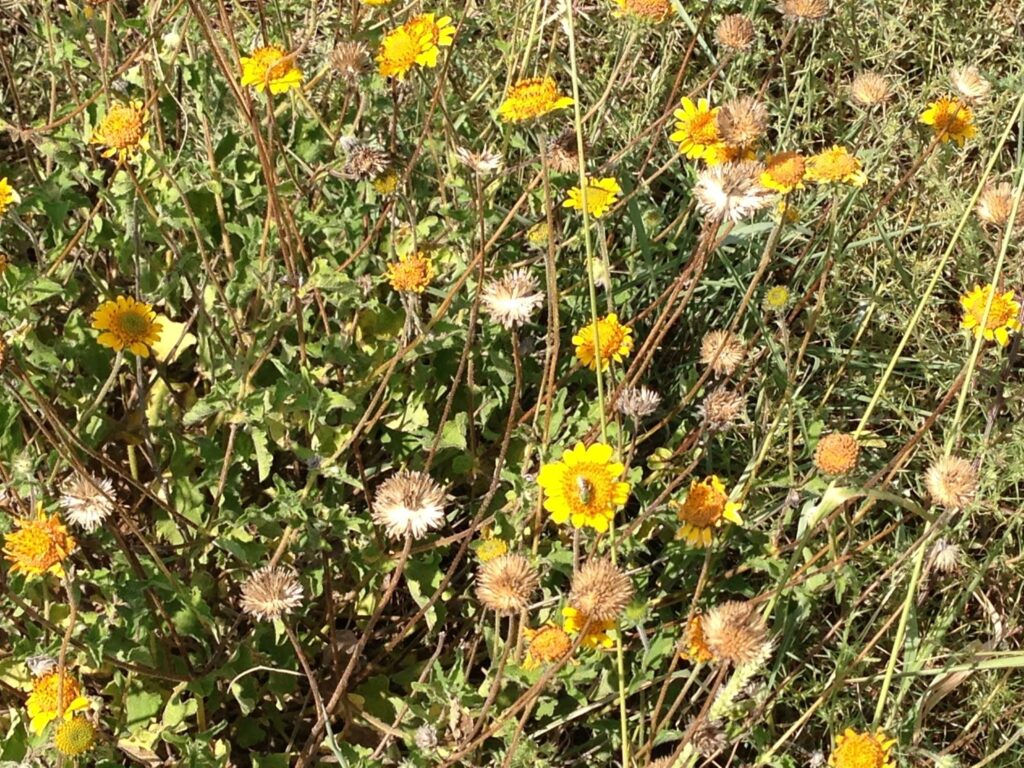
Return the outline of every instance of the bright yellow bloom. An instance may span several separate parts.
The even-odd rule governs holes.
[[[932,127],[935,136],[943,143],[953,140],[962,147],[967,139],[976,136],[976,128],[972,109],[955,98],[949,97],[943,97],[933,102],[929,106],[919,117],[919,122]]]
[[[1012,290],[1002,294],[996,294],[992,300],[992,304],[986,323],[982,326],[986,306],[994,288],[990,284],[983,287],[976,285],[973,290],[959,298],[964,313],[961,324],[961,328],[972,330],[975,338],[983,334],[986,340],[994,340],[1002,347],[1009,345],[1009,332],[1020,330],[1020,303],[1016,301]]]
[[[699,99],[696,105],[689,97],[682,97],[681,108],[673,112],[676,119],[675,130],[668,138],[679,145],[679,151],[689,159],[702,159],[709,165],[713,165],[736,158],[730,156],[730,151],[720,137],[716,118],[721,108],[710,108],[708,99]]]
[[[673,16],[675,12],[670,0],[614,0],[617,7],[614,16],[626,16],[649,23],[660,23]]]
[[[570,653],[572,646],[572,641],[566,631],[556,625],[549,623],[537,629],[528,628],[524,630],[527,646],[527,651],[523,666],[527,670],[536,668],[542,664],[558,661]]]
[[[431,68],[436,67],[440,48],[450,46],[454,40],[455,28],[450,17],[435,18],[435,14],[428,13],[412,17],[399,27],[387,33],[381,44],[376,58],[380,74],[385,77],[396,77],[401,81],[416,64]]]
[[[622,191],[616,180],[610,177],[599,179],[587,177],[586,186],[586,210],[589,215],[599,218],[605,214],[617,200]],[[580,187],[574,187],[568,192],[568,197],[563,203],[563,207],[579,210],[583,210],[583,195]]]
[[[891,753],[895,740],[891,739],[880,729],[873,733],[859,733],[848,727],[836,740],[836,746],[830,755],[828,763],[833,768],[896,768]]]
[[[61,754],[68,757],[76,757],[83,754],[91,749],[95,742],[96,733],[95,728],[89,720],[82,716],[75,716],[70,719],[60,723],[57,727],[54,734],[54,745]]]
[[[703,628],[703,620],[701,614],[696,614],[690,621],[684,634],[680,656],[685,660],[695,663],[704,663],[714,660],[714,655],[707,644]]]
[[[604,443],[596,443],[587,447],[581,441],[572,449],[564,452],[560,460],[542,465],[537,480],[545,495],[544,508],[551,513],[552,520],[560,524],[569,521],[574,528],[590,527],[601,533],[606,532],[617,508],[625,504],[630,492],[630,483],[616,480],[626,470],[623,464],[613,460],[614,451],[611,446]]]
[[[595,371],[600,366],[601,371],[607,370],[611,361],[620,362],[632,352],[634,341],[631,328],[620,323],[616,314],[612,313],[582,328],[571,340],[576,349],[576,355],[582,364]],[[600,351],[596,342],[600,343]]]
[[[437,273],[432,260],[426,252],[417,251],[414,253],[400,256],[398,261],[387,264],[387,279],[394,290],[401,292],[423,293]]]
[[[102,331],[97,340],[100,344],[118,351],[126,349],[142,357],[149,356],[149,350],[161,337],[163,326],[156,319],[156,314],[150,305],[125,296],[119,296],[113,301],[108,301],[99,306],[92,316],[92,328]]]
[[[28,576],[41,576],[47,572],[62,577],[64,573],[62,564],[76,548],[77,544],[57,515],[48,518],[39,504],[35,518],[14,519],[15,530],[6,533],[3,550],[5,557],[12,563],[11,572],[23,572]]]
[[[241,57],[242,74],[241,81],[242,86],[252,86],[259,92],[264,92],[269,87],[271,94],[280,94],[295,88],[299,88],[303,79],[303,73],[295,64],[294,56],[289,57],[283,47],[276,45],[271,45],[256,49],[250,57]]]
[[[7,177],[3,177],[0,181],[0,215],[3,215],[11,204],[20,202],[20,196],[9,183]]]
[[[371,182],[372,186],[379,195],[389,195],[394,193],[397,189],[399,180],[397,173],[393,170],[388,170],[381,176]]]
[[[844,182],[860,188],[868,179],[862,169],[861,161],[844,147],[838,146],[834,146],[813,156],[806,161],[806,167],[805,178],[820,184]]]
[[[555,80],[550,76],[522,79],[512,86],[506,98],[498,108],[498,115],[503,122],[520,122],[540,117],[573,104],[573,98],[560,95]]]
[[[479,560],[485,563],[500,557],[508,552],[508,545],[503,539],[491,537],[482,540],[476,550],[476,554]]]
[[[741,526],[743,522],[739,514],[741,506],[738,502],[730,501],[724,485],[717,476],[713,475],[700,480],[693,479],[687,498],[681,502],[671,501],[670,505],[676,510],[681,525],[676,538],[684,539],[691,545],[701,547],[711,544],[714,529],[719,528],[724,520]]]
[[[582,645],[587,648],[610,648],[614,646],[614,639],[608,634],[615,629],[615,621],[599,621],[595,619],[591,619],[574,608],[567,606],[562,609],[563,621],[563,630],[570,635],[578,634],[587,626]]]
[[[101,156],[108,158],[117,157],[120,162],[133,156],[137,151],[149,149],[148,135],[145,130],[146,114],[141,101],[135,100],[128,104],[119,104],[112,106],[89,138],[89,143],[106,147]]]
[[[763,187],[786,194],[803,187],[803,181],[806,163],[802,155],[796,152],[783,152],[770,156],[765,162],[764,170],[760,176],[760,182]]]
[[[775,285],[768,288],[764,295],[762,306],[766,311],[773,313],[781,313],[789,306],[791,295],[789,289],[783,285]]]
[[[58,712],[61,708],[58,703],[58,692],[61,692],[59,701],[63,704],[62,718],[69,720],[76,711],[89,707],[89,701],[82,695],[80,685],[76,680],[58,672],[53,672],[38,677],[34,682],[32,691],[27,700],[26,705],[30,721],[30,730],[35,733],[41,733],[49,723],[58,718]],[[63,676],[63,687],[61,690],[61,680]]]
[[[359,0],[363,4],[369,6],[377,7],[382,6],[389,4],[393,0]]]

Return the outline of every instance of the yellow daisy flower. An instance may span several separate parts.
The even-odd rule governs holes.
[[[4,542],[3,552],[7,560],[12,563],[11,572],[20,572],[32,577],[51,573],[58,576],[64,576],[62,564],[76,548],[77,544],[56,514],[48,518],[39,504],[34,518],[14,519],[15,529],[6,534]]]
[[[541,665],[558,661],[570,653],[572,646],[572,641],[567,632],[557,625],[549,623],[537,629],[528,628],[524,630],[527,647],[527,651],[523,666],[527,670],[533,669]]]
[[[393,170],[388,170],[381,176],[371,182],[374,189],[379,195],[388,195],[392,194],[397,190],[399,179],[398,174]]]
[[[607,531],[617,508],[625,504],[630,492],[630,483],[616,480],[626,470],[623,464],[613,460],[614,451],[611,446],[600,442],[587,447],[581,441],[573,448],[564,452],[560,460],[543,465],[536,480],[545,494],[544,507],[550,513],[553,521],[560,524],[569,521],[574,528],[590,527],[601,533]]]
[[[618,9],[613,14],[620,17],[624,16],[648,23],[660,23],[673,16],[675,12],[670,0],[614,0]]]
[[[271,45],[256,49],[249,57],[241,57],[242,76],[241,81],[242,86],[253,86],[257,92],[263,92],[269,87],[271,94],[280,94],[301,86],[303,72],[295,64],[294,56],[289,56],[281,46]]]
[[[11,204],[15,204],[20,202],[20,197],[8,181],[7,176],[0,179],[0,215],[4,214]]]
[[[80,684],[74,679],[59,672],[53,672],[38,677],[34,682],[32,691],[27,699],[26,706],[30,721],[30,730],[34,733],[41,733],[49,723],[58,718],[58,710],[62,710],[62,715],[65,720],[70,720],[75,712],[89,707],[89,700],[82,695]],[[58,692],[60,692],[60,701],[63,707],[58,704]],[[63,686],[61,689],[61,677],[63,677]]]
[[[768,312],[778,314],[783,312],[788,308],[791,298],[790,290],[785,285],[774,285],[766,289],[762,303],[763,309]]]
[[[623,191],[615,179],[610,177],[599,179],[587,177],[586,185],[586,205],[588,214],[600,219],[614,204]],[[583,210],[583,195],[580,187],[574,187],[568,192],[568,197],[563,203],[563,207],[579,210]]]
[[[736,158],[730,157],[730,150],[721,139],[716,119],[721,108],[711,108],[707,99],[699,99],[696,104],[689,97],[682,97],[681,108],[674,112],[676,130],[669,136],[670,140],[678,144],[680,152],[689,159],[702,159],[709,165],[713,165]]]
[[[836,746],[829,757],[828,764],[833,768],[896,768],[891,753],[895,740],[891,739],[880,729],[873,733],[860,733],[848,727],[836,740]]]
[[[673,501],[669,504],[676,509],[678,519],[682,524],[677,534],[677,538],[684,539],[691,545],[700,547],[709,545],[712,541],[714,529],[719,528],[724,520],[739,525],[744,524],[739,514],[741,506],[738,502],[730,501],[724,485],[715,474],[701,480],[693,479],[687,498],[681,502]]]
[[[54,745],[61,754],[68,757],[77,757],[89,751],[95,743],[96,731],[92,723],[86,718],[82,716],[75,716],[70,719],[60,723],[55,730],[54,737]]]
[[[387,264],[387,278],[393,289],[400,292],[423,293],[437,273],[432,260],[426,252],[417,251],[411,254],[400,256],[398,261]]]
[[[861,161],[844,147],[838,146],[834,146],[813,156],[806,161],[805,178],[820,184],[829,183],[845,183],[858,187],[866,184],[867,178],[862,169]]]
[[[782,152],[771,156],[765,161],[764,169],[760,176],[760,183],[765,188],[787,194],[794,190],[803,188],[803,182],[806,166],[803,156],[796,152]]]
[[[610,648],[614,646],[614,638],[608,634],[615,629],[615,621],[598,621],[594,619],[589,619],[589,626],[587,616],[574,608],[567,606],[562,609],[563,621],[563,630],[569,635],[579,634],[587,626],[582,645],[587,648]]]
[[[698,612],[689,622],[683,637],[682,648],[680,655],[684,660],[694,663],[704,663],[714,660],[714,655],[707,644],[703,628],[703,618]]]
[[[508,552],[508,544],[502,539],[494,537],[487,537],[480,542],[476,549],[476,554],[479,560],[483,563],[489,562],[502,556]]]
[[[156,320],[156,314],[150,305],[125,296],[118,296],[115,300],[103,302],[92,315],[92,328],[102,331],[97,340],[100,344],[118,351],[126,349],[142,357],[147,357],[152,346],[160,340],[163,328],[162,324]]]
[[[432,68],[436,67],[440,48],[450,46],[454,40],[455,28],[450,17],[444,16],[437,19],[433,13],[426,13],[411,18],[399,27],[387,33],[382,41],[376,58],[380,74],[385,77],[395,77],[401,81],[416,64]]]
[[[1000,294],[996,294],[992,301],[987,323],[982,327],[986,306],[993,289],[993,285],[989,284],[983,288],[975,284],[974,289],[959,299],[964,312],[960,328],[972,330],[975,338],[983,334],[986,340],[995,340],[1002,348],[1008,345],[1010,332],[1020,330],[1021,324],[1019,320],[1020,310],[1020,303],[1016,301],[1013,290]]]
[[[573,104],[573,99],[559,93],[555,80],[550,76],[522,79],[511,87],[506,98],[498,108],[498,115],[503,122],[521,122],[543,116],[553,111],[562,109]]]
[[[127,104],[117,104],[110,108],[106,115],[92,133],[88,143],[105,147],[102,156],[108,158],[117,157],[118,161],[123,161],[135,155],[140,150],[149,149],[148,135],[145,129],[146,115],[141,101],[135,100]]]
[[[606,371],[612,361],[620,362],[632,352],[634,341],[631,328],[620,323],[616,314],[612,313],[584,327],[571,340],[575,346],[577,359],[584,365],[595,371],[600,364],[600,371]],[[600,341],[600,350],[596,349]]]
[[[931,103],[925,111],[919,116],[919,122],[931,127],[936,137],[943,143],[954,141],[962,147],[967,139],[976,136],[976,128],[972,109],[953,97],[943,97]]]

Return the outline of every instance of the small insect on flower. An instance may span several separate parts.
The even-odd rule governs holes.
[[[620,363],[632,353],[634,343],[631,327],[621,324],[616,314],[612,313],[580,329],[572,338],[579,362],[592,370],[606,371],[612,362]]]
[[[611,177],[596,179],[588,176],[586,180],[586,199],[584,204],[584,191],[579,187],[573,187],[568,194],[568,198],[562,203],[563,207],[584,211],[584,205],[586,213],[597,218],[602,218],[615,203],[622,191],[617,181]]]
[[[863,170],[861,161],[844,147],[838,146],[833,146],[828,149],[818,153],[807,160],[805,178],[818,184],[835,183],[845,183],[857,187],[863,186],[867,181],[867,177]]]
[[[19,203],[21,199],[17,192],[10,184],[6,176],[0,179],[0,217],[4,214],[11,205]]]
[[[373,501],[373,518],[376,523],[383,526],[388,536],[396,539],[411,535],[413,539],[419,539],[431,530],[439,528],[444,522],[445,490],[427,474],[416,470],[402,469],[383,482],[378,489]]]
[[[542,465],[537,481],[545,495],[544,508],[550,513],[553,521],[560,524],[569,521],[574,528],[590,527],[601,533],[606,532],[617,508],[626,503],[630,490],[629,483],[617,480],[625,470],[624,464],[613,460],[614,451],[610,445],[598,442],[588,447],[578,442],[574,448],[565,452],[560,460]]]
[[[264,621],[274,621],[289,613],[302,604],[303,590],[296,573],[290,568],[269,565],[256,570],[246,579],[241,588],[242,595],[240,604],[243,611],[256,619]]]
[[[951,97],[943,97],[931,103],[925,111],[919,116],[919,122],[932,128],[935,138],[943,144],[954,140],[958,146],[963,146],[966,140],[975,136],[977,131],[974,121],[974,115],[972,110],[958,99]]]
[[[682,501],[670,501],[669,506],[675,509],[680,525],[676,539],[683,539],[692,546],[705,547],[711,544],[715,530],[725,522],[730,522],[737,525],[743,525],[743,521],[739,513],[741,506],[739,502],[730,500],[725,486],[715,474],[701,480],[693,479],[687,497]]]
[[[574,103],[573,99],[559,93],[555,80],[550,76],[522,79],[511,87],[505,99],[498,108],[498,116],[503,122],[514,123],[537,119],[557,110],[570,106]]]
[[[827,761],[831,768],[896,768],[892,757],[892,748],[896,742],[888,737],[881,729],[873,732],[858,732],[848,727],[844,732],[836,738],[836,745]]]
[[[303,71],[295,65],[295,55],[289,55],[280,45],[270,45],[255,49],[250,56],[240,58],[241,70],[241,85],[253,87],[257,92],[262,93],[269,89],[271,94],[277,95],[300,87],[303,79]]]
[[[156,319],[156,314],[150,305],[130,297],[118,296],[112,301],[103,302],[92,315],[92,327],[96,330],[104,331],[97,337],[97,343],[120,352],[126,349],[142,357],[148,357],[151,346],[160,340],[163,327]]]
[[[116,158],[121,162],[131,158],[139,151],[149,149],[148,135],[145,129],[146,115],[142,101],[136,100],[126,104],[117,104],[111,107],[90,136],[89,143],[103,147],[102,157]]]
[[[972,291],[960,297],[960,303],[963,310],[961,328],[971,330],[975,338],[983,335],[986,340],[995,340],[1000,347],[1007,347],[1010,333],[1021,330],[1020,314],[1021,306],[1012,290],[1004,293],[996,293],[993,297],[994,288],[990,283],[983,288],[976,284]],[[991,297],[991,306],[986,320],[985,312]]]

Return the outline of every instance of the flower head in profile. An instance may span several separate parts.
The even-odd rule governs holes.
[[[878,72],[870,71],[864,71],[856,75],[853,79],[850,86],[850,96],[855,103],[865,107],[872,107],[886,102],[892,96],[892,88],[887,78]]]
[[[582,646],[591,649],[600,648],[610,648],[614,646],[614,640],[610,633],[615,630],[615,622],[610,620],[606,621],[600,621],[595,618],[587,616],[574,607],[567,606],[562,609],[563,623],[563,630],[569,635],[583,634]]]
[[[102,157],[115,158],[122,162],[132,157],[140,150],[149,149],[148,136],[145,128],[146,114],[142,102],[137,100],[125,104],[117,104],[111,107],[92,133],[88,143],[103,147]]]
[[[726,329],[709,331],[702,339],[700,354],[700,359],[702,363],[710,368],[715,374],[728,376],[735,372],[743,362],[746,354],[745,345],[743,339],[733,332]]]
[[[919,116],[919,122],[931,127],[936,139],[943,143],[955,141],[958,146],[963,146],[966,140],[975,136],[977,131],[974,122],[974,115],[972,110],[958,99],[950,97],[943,97],[931,103],[925,111]]]
[[[557,625],[549,623],[536,629],[527,628],[524,632],[527,645],[527,651],[523,666],[527,670],[543,665],[559,661],[570,653],[572,649],[572,639],[566,631]]]
[[[4,542],[3,552],[7,560],[12,564],[11,572],[22,572],[31,578],[49,573],[59,576],[64,576],[63,564],[77,546],[75,539],[71,536],[57,515],[47,516],[39,505],[36,516],[14,520],[14,529],[6,534]]]
[[[54,734],[54,746],[61,755],[74,758],[84,754],[92,748],[96,739],[96,729],[89,719],[79,715],[63,721],[56,728]]]
[[[996,228],[1001,228],[1008,224],[1015,202],[1018,208],[1014,221],[1014,230],[1024,228],[1024,203],[1017,203],[1013,188],[1008,182],[987,183],[979,197],[975,212],[982,224]]]
[[[254,87],[257,92],[262,93],[269,89],[271,94],[281,94],[301,86],[304,72],[295,65],[295,55],[289,55],[280,45],[270,45],[255,49],[251,55],[240,59],[242,71],[241,78],[241,85]]]
[[[573,105],[573,99],[561,94],[554,79],[550,76],[521,79],[511,87],[505,99],[498,108],[498,116],[503,122],[516,123],[539,118],[551,112]]]
[[[445,492],[428,474],[414,470],[402,469],[381,484],[374,498],[373,509],[374,521],[385,528],[387,535],[393,538],[401,538],[409,534],[414,539],[422,538],[429,531],[440,527],[444,522]]]
[[[399,27],[387,33],[382,41],[376,58],[380,74],[385,77],[395,77],[399,80],[403,80],[408,72],[416,65],[432,68],[436,67],[441,47],[451,46],[454,38],[455,28],[450,17],[445,16],[438,18],[432,12],[412,17]]]
[[[834,432],[826,435],[820,439],[815,449],[813,458],[814,464],[820,471],[828,475],[839,476],[848,474],[856,468],[860,452],[860,446],[857,440],[851,433]]]
[[[881,729],[873,732],[859,732],[851,728],[848,728],[836,738],[836,744],[828,759],[829,768],[895,768],[895,763],[892,759],[892,748],[896,742],[888,737]]]
[[[586,180],[586,197],[585,206],[587,214],[596,218],[602,218],[617,200],[622,191],[617,181],[611,177],[596,179],[588,176]],[[563,207],[584,211],[583,192],[580,187],[574,187],[568,192],[568,197],[563,203]]]
[[[358,41],[344,41],[337,44],[332,50],[330,56],[330,62],[335,71],[342,80],[349,84],[354,84],[369,70],[369,51],[365,43]]]
[[[751,217],[770,202],[769,193],[760,183],[762,168],[761,164],[751,161],[741,161],[721,164],[703,169],[699,174],[694,190],[698,208],[704,216],[710,217],[716,220],[727,219],[738,222]]]
[[[833,146],[816,154],[807,160],[805,178],[818,184],[835,183],[845,183],[857,187],[863,186],[868,180],[863,170],[861,161],[846,148],[841,146]]]
[[[960,457],[951,455],[941,457],[930,466],[925,475],[925,484],[931,498],[937,504],[952,510],[963,510],[974,500],[978,486],[978,473],[973,463]]]
[[[523,324],[544,303],[544,293],[539,289],[537,279],[526,268],[513,270],[496,280],[489,281],[482,290],[481,301],[484,309],[494,321],[507,329]]]
[[[7,176],[0,179],[0,216],[2,216],[11,205],[20,202],[20,197],[14,188],[9,184]]]
[[[617,7],[614,15],[628,17],[642,22],[658,24],[672,17],[675,11],[670,0],[614,0]]]
[[[75,712],[89,707],[89,700],[83,695],[79,682],[70,676],[56,671],[36,678],[26,703],[26,707],[30,720],[29,729],[36,734],[42,733],[48,724],[58,718],[60,711],[63,718],[68,720],[72,718]]]
[[[803,187],[803,182],[806,166],[803,156],[797,152],[782,152],[770,156],[765,160],[764,169],[760,176],[760,184],[767,189],[786,194]]]
[[[720,135],[717,120],[720,108],[711,108],[708,99],[699,99],[696,103],[687,97],[682,97],[679,108],[673,113],[676,120],[675,131],[669,136],[670,140],[678,144],[680,152],[689,159],[704,160],[709,166],[725,161],[727,154],[727,149]]]
[[[705,642],[715,659],[738,666],[764,661],[771,647],[765,622],[757,608],[751,602],[730,601],[714,606],[703,618],[703,627]]]
[[[674,508],[681,526],[677,533],[677,538],[686,540],[690,545],[701,547],[707,546],[711,543],[715,529],[719,528],[725,521],[741,526],[743,522],[739,514],[741,507],[739,502],[731,501],[723,483],[715,474],[701,480],[693,479],[689,492],[684,500],[670,502],[670,506]]]
[[[433,261],[429,254],[423,251],[416,251],[410,254],[400,255],[398,261],[392,262],[387,265],[387,278],[389,283],[394,290],[405,293],[423,293],[437,273]]]
[[[573,575],[568,603],[581,614],[603,621],[617,621],[631,601],[634,593],[633,585],[629,577],[607,558],[593,557],[577,570]]]
[[[464,147],[457,147],[455,153],[458,161],[474,173],[483,176],[500,172],[503,167],[502,155],[485,148],[479,151],[472,151]]]
[[[96,480],[91,477],[76,472],[70,476],[63,486],[59,504],[63,508],[69,522],[88,532],[93,531],[111,515],[115,508],[113,485],[109,479]]]
[[[510,553],[488,561],[481,565],[476,578],[476,597],[484,607],[500,615],[515,615],[527,608],[533,595],[539,587],[539,578],[536,570],[524,556],[516,553]]]
[[[296,572],[289,568],[267,565],[253,572],[242,585],[240,606],[244,612],[261,621],[274,621],[291,612],[302,604],[303,591]]]
[[[148,357],[151,346],[160,340],[163,328],[161,323],[156,320],[156,314],[150,305],[130,297],[118,296],[115,300],[105,302],[96,309],[92,316],[92,328],[103,332],[96,338],[98,343],[119,352],[126,349],[142,357]]]
[[[951,83],[963,99],[974,102],[984,100],[991,92],[991,83],[984,77],[980,73],[976,66],[966,66],[952,69],[950,75]]]
[[[636,423],[638,423],[655,412],[663,399],[657,392],[645,386],[637,387],[630,386],[623,389],[616,406],[620,413],[628,417]]]
[[[704,663],[714,660],[714,655],[708,646],[703,628],[703,616],[698,612],[688,623],[682,638],[680,654],[681,658],[692,663]]]
[[[581,442],[573,448],[564,452],[560,460],[542,465],[537,481],[544,493],[544,509],[551,513],[552,520],[559,524],[568,522],[575,528],[590,527],[600,533],[607,531],[617,509],[625,504],[630,492],[629,483],[618,480],[625,470],[625,466],[614,459],[614,452],[611,446],[604,443],[596,443],[588,447]]]
[[[1004,293],[996,293],[993,297],[994,287],[989,283],[983,288],[977,285],[970,292],[960,297],[960,303],[963,310],[961,328],[971,330],[976,338],[983,335],[986,340],[994,340],[1002,347],[1008,346],[1010,333],[1020,330],[1021,324],[1019,319],[1021,307],[1012,290]],[[991,306],[986,320],[985,311],[991,297]]]
[[[830,0],[779,0],[777,7],[784,17],[795,23],[813,23],[822,21],[828,16],[830,9]]]
[[[755,32],[753,23],[749,17],[740,13],[734,13],[723,17],[716,27],[715,38],[720,46],[733,51],[745,51],[752,47],[755,37]]]
[[[632,336],[632,329],[628,326],[621,324],[615,312],[582,328],[572,339],[580,363],[594,370],[606,371],[613,360],[617,363],[621,362],[632,352],[634,343]]]

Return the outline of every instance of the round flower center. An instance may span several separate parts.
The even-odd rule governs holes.
[[[783,286],[775,286],[766,293],[766,303],[769,308],[776,309],[783,308],[789,300],[789,292],[787,288]]]
[[[87,752],[93,745],[95,738],[95,730],[91,723],[83,717],[77,716],[69,720],[61,723],[57,728],[54,735],[54,743],[59,752],[68,756],[76,756]]]
[[[831,150],[821,156],[817,171],[822,177],[833,180],[839,180],[858,171],[857,162],[854,157],[844,152]]]
[[[1002,296],[997,294],[993,300],[985,328],[993,330],[1004,326],[1017,317],[1017,308]],[[985,313],[985,309],[988,299],[988,292],[982,291],[972,296],[969,303],[968,312],[976,321],[980,325]]]
[[[422,292],[428,286],[432,276],[431,262],[426,258],[417,254],[406,259],[389,265],[389,280],[394,290],[409,292]]]
[[[57,673],[51,673],[35,681],[35,686],[30,696],[30,700],[33,704],[33,710],[40,712],[52,712],[56,713],[58,709],[58,691],[61,675]],[[59,709],[64,709],[81,694],[78,682],[71,678],[65,677],[63,683],[63,706]]]
[[[113,107],[101,123],[99,132],[104,142],[110,146],[119,149],[127,149],[137,146],[143,137],[143,123],[141,111],[129,106],[120,105]]]
[[[693,143],[707,145],[717,143],[719,139],[716,116],[715,111],[695,115],[689,123],[688,128]]]
[[[796,186],[803,180],[805,169],[805,160],[797,153],[787,153],[770,161],[765,172],[780,186],[791,188]]]
[[[570,508],[572,514],[599,514],[612,507],[612,484],[602,466],[592,463],[583,463],[575,466],[563,476],[563,494]]]
[[[688,523],[699,528],[705,528],[714,525],[723,515],[727,499],[726,495],[707,483],[699,483],[692,487],[685,501],[678,509],[678,516],[681,522]]]
[[[672,13],[672,5],[666,0],[624,0],[624,10],[633,15],[645,19],[655,21],[661,21]]]
[[[510,95],[510,101],[514,102],[520,112],[533,116],[538,116],[550,110],[553,103],[559,99],[558,94],[553,82],[545,78],[536,78],[519,84],[515,87]]]
[[[147,316],[135,311],[126,311],[118,317],[117,323],[119,333],[127,339],[138,340],[145,338],[150,328],[150,323]]]
[[[497,558],[505,554],[508,550],[508,546],[504,540],[495,538],[484,540],[477,551],[477,555],[482,562],[488,562]]]
[[[836,768],[881,768],[885,761],[885,751],[873,735],[865,733],[852,735],[845,737],[833,753],[831,761]]]
[[[437,24],[429,18],[421,15],[411,19],[405,24],[405,28],[413,40],[419,41],[423,43],[428,43],[426,47],[437,45],[440,37],[440,30]],[[429,43],[426,42],[429,35]]]
[[[701,615],[695,615],[689,623],[684,640],[685,647],[682,653],[683,657],[695,662],[704,662],[711,661],[714,656],[707,644],[704,632],[702,619]]]
[[[555,626],[546,626],[537,631],[530,643],[528,651],[531,656],[541,661],[548,662],[558,660],[567,654],[571,648],[571,640],[564,630]]]

